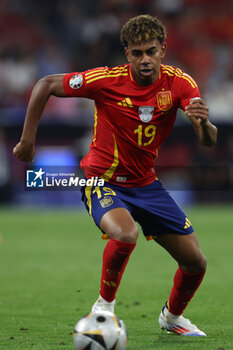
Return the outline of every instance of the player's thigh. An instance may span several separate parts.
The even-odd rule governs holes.
[[[119,207],[120,208],[115,208],[105,213],[101,219],[100,223],[100,227],[102,231],[108,235],[108,237],[118,240],[128,242],[135,243],[139,234],[137,225],[136,224],[129,211],[125,208]]]
[[[130,213],[130,207],[120,198],[120,194],[112,188],[111,189],[111,184],[107,184],[107,185],[103,187],[95,186],[88,186],[82,190],[82,199],[89,214],[93,219],[95,223],[101,230],[105,234],[105,238],[112,238],[123,241],[128,242],[136,242],[138,235],[138,228],[133,218]]]
[[[206,267],[206,259],[201,250],[200,249],[197,237],[195,233],[184,235],[166,234],[157,236],[154,240],[158,243],[170,253],[170,254],[178,263],[184,270],[195,273],[204,270]]]

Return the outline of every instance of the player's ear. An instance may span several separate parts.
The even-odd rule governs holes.
[[[161,45],[161,58],[164,58],[166,54],[167,44],[165,40]]]
[[[129,51],[127,47],[124,48],[125,54],[129,63],[131,62],[130,59]]]

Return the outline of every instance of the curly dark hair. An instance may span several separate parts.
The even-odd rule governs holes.
[[[146,42],[151,40],[156,39],[162,44],[162,43],[166,37],[166,30],[164,26],[157,18],[150,15],[140,15],[130,19],[122,28],[120,34],[120,39],[122,44],[127,48],[129,43],[133,44],[137,44],[142,42]]]

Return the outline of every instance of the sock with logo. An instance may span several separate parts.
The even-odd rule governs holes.
[[[131,243],[119,241],[114,239],[110,239],[107,244],[104,250],[103,257],[100,294],[106,301],[110,302],[114,300],[118,288],[123,274],[131,254],[137,243]]]
[[[174,277],[174,284],[169,298],[168,305],[168,309],[172,314],[177,315],[181,315],[194,295],[199,286],[200,285],[205,274],[205,270],[198,273],[190,273],[185,271],[179,266]]]

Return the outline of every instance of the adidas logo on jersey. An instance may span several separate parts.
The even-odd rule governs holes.
[[[185,229],[189,228],[191,225],[191,223],[188,219],[187,217],[186,220],[184,228]]]
[[[122,100],[123,101],[117,103],[118,105],[126,107],[133,108],[133,105],[129,97],[126,97],[126,98]]]

